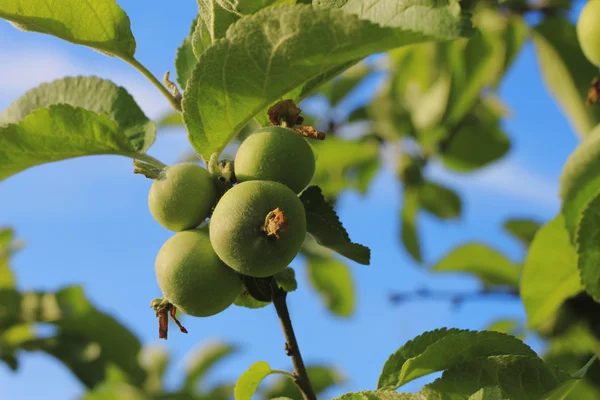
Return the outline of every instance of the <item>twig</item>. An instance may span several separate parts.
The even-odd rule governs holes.
[[[133,57],[128,58],[122,57],[122,59],[131,65],[139,71],[143,75],[160,91],[169,102],[174,109],[179,112],[183,111],[182,110],[181,105],[181,98],[177,98],[173,96],[165,86],[143,65]]]
[[[495,297],[502,298],[510,298],[519,299],[519,294],[517,290],[511,288],[507,289],[497,288],[483,289],[479,291],[469,292],[458,292],[438,290],[431,290],[426,288],[422,288],[413,292],[395,293],[390,296],[390,302],[397,304],[416,300],[427,299],[434,300],[451,301],[453,305],[457,307],[467,301],[480,299],[484,298],[493,300]]]
[[[294,381],[302,393],[303,400],[317,400],[316,396],[308,376],[306,370],[300,351],[294,332],[288,309],[286,300],[287,292],[280,288],[273,289],[272,299],[278,316],[280,320],[286,342],[285,347],[286,354],[291,357],[294,368],[294,372],[293,377]]]

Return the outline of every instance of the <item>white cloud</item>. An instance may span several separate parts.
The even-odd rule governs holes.
[[[67,76],[80,75],[93,75],[112,80],[117,84],[126,88],[135,99],[146,114],[151,118],[157,118],[166,112],[169,107],[168,103],[157,90],[131,67],[125,64],[115,68],[94,65],[83,59],[75,58],[54,49],[28,49],[23,50],[7,49],[2,49],[2,61],[0,65],[0,86],[2,90],[0,94],[0,108],[5,108],[15,99],[26,91],[42,83],[47,82]]]
[[[437,163],[430,166],[429,171],[431,177],[460,188],[466,188],[477,189],[503,197],[508,197],[533,204],[546,209],[557,209],[560,204],[558,179],[553,180],[533,170],[518,161],[507,159],[492,165],[478,172],[463,175],[450,172]]]

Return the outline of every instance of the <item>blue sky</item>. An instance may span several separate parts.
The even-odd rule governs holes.
[[[175,361],[169,378],[175,383],[181,374],[185,354],[198,345],[215,338],[240,345],[242,352],[223,363],[212,378],[234,380],[252,363],[261,359],[280,369],[292,368],[283,351],[283,340],[273,308],[250,310],[234,307],[208,319],[185,318],[188,336],[174,331],[167,342],[158,342],[155,317],[147,304],[159,294],[154,275],[154,259],[159,247],[172,234],[158,225],[149,214],[146,195],[152,182],[132,173],[131,159],[99,155],[36,167],[0,183],[0,225],[12,225],[28,247],[16,256],[13,262],[20,289],[56,289],[69,284],[82,284],[96,306],[118,317],[146,343],[168,347]],[[457,276],[431,276],[409,259],[398,241],[401,188],[387,166],[376,178],[367,196],[347,192],[340,200],[338,211],[353,240],[370,246],[373,252],[372,266],[351,265],[358,297],[356,315],[350,319],[333,318],[324,308],[310,286],[301,263],[295,263],[300,288],[289,299],[292,316],[306,362],[328,362],[339,367],[348,379],[347,384],[329,395],[355,390],[374,389],[383,362],[403,343],[424,331],[446,326],[479,330],[499,317],[524,317],[518,300],[469,302],[457,310],[444,301],[421,301],[394,307],[387,298],[392,291],[410,291],[424,286],[459,291],[477,290],[477,284],[472,278]],[[558,211],[558,177],[566,159],[579,140],[543,86],[532,46],[527,45],[501,87],[501,96],[514,112],[504,125],[513,145],[509,155],[501,162],[473,175],[451,174],[436,166],[429,171],[432,177],[456,189],[463,196],[464,216],[460,221],[442,223],[426,216],[420,218],[426,262],[433,262],[455,246],[467,240],[483,241],[519,260],[525,255],[519,244],[502,232],[501,224],[507,217],[532,217],[544,223]],[[18,31],[5,22],[0,22],[0,110],[26,90],[43,82],[69,75],[95,75],[111,79],[129,89],[149,116],[158,117],[169,107],[159,93],[130,67],[116,59],[42,35]],[[165,3],[141,4],[133,0],[120,0],[120,4],[130,16],[138,44],[137,57],[157,75],[172,68],[173,56],[196,13],[196,3],[189,0],[167,9]],[[2,399],[74,399],[84,389],[59,362],[40,354],[24,354],[19,372],[13,373],[0,364],[0,391]],[[162,132],[150,153],[166,163],[174,163],[180,154],[190,148],[182,129]],[[404,388],[415,391],[425,381],[419,380]],[[373,234],[372,221],[378,221],[377,233]]]

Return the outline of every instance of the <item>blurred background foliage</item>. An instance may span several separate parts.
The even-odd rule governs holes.
[[[505,157],[511,146],[502,121],[512,114],[496,93],[513,61],[528,41],[535,47],[540,72],[548,90],[582,139],[600,122],[600,107],[586,107],[585,100],[590,83],[598,71],[582,54],[569,13],[573,3],[568,0],[464,0],[461,6],[470,12],[479,31],[474,37],[447,43],[429,43],[410,46],[361,61],[324,86],[301,104],[306,125],[312,125],[328,135],[324,142],[312,141],[317,158],[317,169],[313,181],[333,204],[343,191],[368,192],[371,181],[382,165],[392,163],[402,186],[402,206],[398,213],[398,242],[412,258],[433,274],[466,274],[477,277],[481,284],[480,292],[465,294],[428,291],[393,295],[390,301],[398,303],[421,297],[443,296],[458,306],[469,297],[494,296],[518,299],[524,259],[515,261],[483,242],[463,243],[438,260],[430,260],[421,247],[420,219],[424,213],[450,223],[461,218],[462,202],[459,194],[431,178],[427,170],[436,164],[455,174],[468,175]],[[217,342],[193,352],[182,381],[166,385],[163,377],[171,361],[168,354],[159,347],[143,348],[138,339],[123,325],[91,304],[80,287],[68,287],[54,293],[16,291],[9,258],[23,246],[14,240],[11,228],[0,231],[0,360],[15,370],[24,352],[44,352],[61,361],[89,390],[84,399],[229,399],[232,395],[232,381],[207,386],[202,378],[225,357],[235,357],[237,346]],[[534,328],[519,320],[500,320],[487,328],[520,336],[537,335],[547,340],[547,360],[573,373],[600,349],[600,305],[583,292],[565,301]],[[314,291],[332,315],[351,318],[355,308],[355,283],[349,263],[308,239],[301,253]],[[503,229],[527,250],[543,222],[521,218],[506,220]],[[344,381],[342,373],[334,366],[310,365],[309,374],[318,392]],[[600,399],[600,366],[596,363],[569,399]],[[261,396],[266,399],[284,396],[296,399],[300,396],[289,380],[278,378],[263,386]],[[191,39],[187,38],[178,52],[175,67],[181,88],[195,63],[189,62]],[[170,114],[158,121],[161,127],[182,125],[180,115]],[[239,134],[237,143],[259,125],[254,120]],[[181,159],[200,161],[195,154],[182,154]],[[231,157],[235,149],[235,142],[224,152]]]

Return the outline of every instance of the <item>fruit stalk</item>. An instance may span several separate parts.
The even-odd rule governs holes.
[[[303,400],[317,400],[314,390],[307,374],[306,370],[295,335],[286,300],[287,292],[279,288],[273,290],[272,299],[283,330],[286,341],[285,347],[286,353],[291,357],[294,368],[294,381],[302,393]]]

